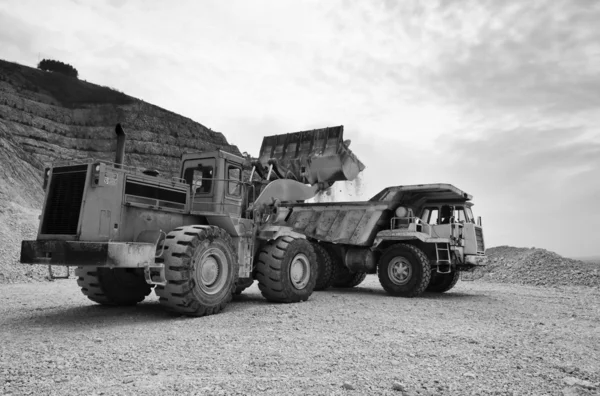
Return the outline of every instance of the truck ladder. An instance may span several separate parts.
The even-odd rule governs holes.
[[[449,243],[435,243],[436,254],[437,272],[442,274],[446,274],[451,273],[451,261]],[[448,264],[448,271],[440,271],[440,264]]]

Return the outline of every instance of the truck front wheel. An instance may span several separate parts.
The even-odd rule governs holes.
[[[430,281],[431,271],[429,261],[423,251],[412,245],[401,243],[390,246],[384,251],[378,264],[378,277],[383,288],[390,294],[395,296],[410,297],[415,297],[422,293],[427,287]]]
[[[231,299],[238,279],[239,266],[236,253],[230,236],[226,231],[218,227],[210,226],[186,226],[177,228],[168,234],[164,242],[164,250],[163,257],[165,268],[166,285],[156,287],[156,293],[161,304],[170,311],[180,314],[191,316],[201,316],[215,314],[223,310]]]
[[[267,243],[260,251],[256,269],[256,276],[261,293],[268,301],[287,303],[305,301],[310,297],[314,289],[317,276],[317,259],[313,247],[309,241],[302,239],[296,239],[286,236]]]

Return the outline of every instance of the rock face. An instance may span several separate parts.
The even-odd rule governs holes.
[[[114,161],[116,145],[114,126],[121,122],[127,135],[125,164],[132,166],[159,169],[163,175],[177,175],[181,153],[214,150],[218,148],[240,155],[238,148],[228,143],[224,135],[189,119],[131,97],[115,90],[72,78],[0,60],[0,237],[3,241],[1,251],[5,261],[0,261],[0,283],[15,279],[14,272],[20,248],[20,239],[34,238],[37,227],[37,214],[41,208],[43,198],[42,175],[44,164],[65,160],[94,158],[109,161]]]
[[[483,281],[524,284],[542,286],[585,286],[596,287],[600,286],[600,264],[590,263],[563,257],[553,252],[544,249],[532,248],[519,248],[507,246],[500,246],[486,249],[487,263],[487,268],[480,270],[479,275]]]
[[[177,172],[180,157],[183,152],[207,151],[220,148],[240,155],[238,148],[229,144],[222,133],[215,132],[189,119],[113,90],[68,77],[6,62],[0,60],[0,129],[14,136],[14,140],[26,153],[31,154],[31,164],[39,168],[40,164],[61,160],[88,158],[113,160],[116,144],[114,126],[121,122],[127,134],[126,163],[133,166],[152,167],[171,173]]]

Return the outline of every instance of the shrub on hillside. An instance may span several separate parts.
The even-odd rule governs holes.
[[[46,71],[57,72],[71,77],[78,78],[78,71],[72,66],[59,61],[48,59],[44,59],[38,63],[37,68]]]

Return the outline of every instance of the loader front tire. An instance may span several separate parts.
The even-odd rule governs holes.
[[[152,286],[146,283],[143,270],[135,268],[113,268],[91,267],[77,267],[74,272],[77,277],[77,282],[81,289],[82,293],[92,301],[103,305],[116,306],[125,306],[134,305],[144,300],[151,292]]]
[[[262,247],[259,253],[256,270],[256,277],[259,283],[259,288],[262,294],[268,301],[288,303],[306,301],[312,293],[316,284],[317,272],[316,254],[311,243],[304,239],[296,239],[292,237],[286,236],[269,242]]]
[[[391,295],[405,297],[414,297],[420,295],[427,287],[430,281],[431,271],[429,261],[427,257],[422,250],[410,244],[398,243],[387,248],[383,253],[378,264],[378,277],[383,288]]]
[[[239,265],[231,238],[225,230],[214,226],[195,225],[179,227],[169,233],[163,242],[164,250],[163,257],[165,268],[166,286],[157,286],[156,293],[159,297],[160,304],[173,313],[191,316],[202,316],[215,314],[224,309],[231,299],[238,279]]]
[[[330,287],[333,281],[333,271],[334,271],[332,259],[329,252],[320,244],[315,242],[312,245],[315,251],[316,256],[317,260],[317,277],[315,286],[314,290],[319,291],[324,290]]]
[[[435,272],[432,273],[430,282],[426,290],[428,292],[443,293],[448,291],[454,287],[457,283],[460,277],[460,271],[453,270],[450,274],[442,274]]]

